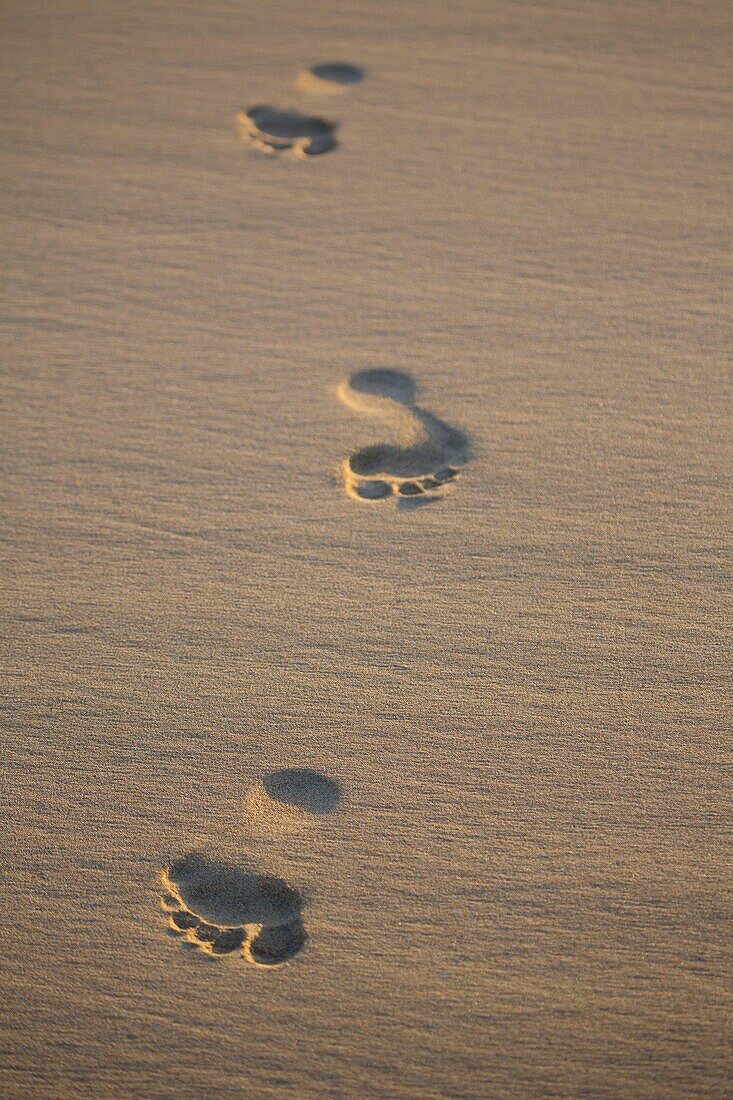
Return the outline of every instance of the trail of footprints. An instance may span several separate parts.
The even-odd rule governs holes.
[[[191,852],[174,861],[161,872],[162,891],[161,904],[171,934],[214,957],[240,955],[250,964],[263,967],[280,967],[300,952],[308,939],[303,920],[304,898],[301,892],[281,879],[242,864],[218,859],[203,852]],[[291,831],[308,828],[319,816],[335,812],[342,797],[339,786],[326,776],[310,769],[285,769],[267,775],[250,790],[247,799],[249,815],[271,829]]]
[[[285,109],[265,104],[260,104],[241,111],[236,116],[235,124],[238,135],[243,141],[268,154],[288,154],[303,159],[329,152],[337,147],[336,132],[338,125],[335,121],[304,113],[290,107]],[[363,80],[364,72],[358,67],[343,63],[328,63],[315,66],[300,73],[296,82],[297,90],[308,95],[330,95],[348,90]]]
[[[280,967],[296,956],[307,943],[304,894],[283,880],[244,863],[231,863],[197,850],[181,856],[161,871],[161,905],[171,935],[214,957],[236,956],[257,967]],[[415,385],[407,374],[390,369],[363,370],[339,386],[339,398],[354,412],[377,419],[391,428],[397,442],[371,445],[353,452],[342,462],[342,478],[347,494],[357,501],[377,503],[396,498],[436,499],[451,487],[468,457],[467,437],[415,403]],[[251,819],[271,829],[287,833],[308,828],[322,815],[333,813],[339,806],[342,791],[331,778],[310,769],[285,769],[268,774],[248,791],[247,808]],[[290,110],[259,104],[238,113],[235,125],[241,138],[267,154],[289,153],[302,159],[336,149],[336,122]],[[352,65],[336,63],[315,66],[298,74],[297,88],[307,94],[332,94],[346,90],[363,80],[363,71]]]
[[[396,434],[397,442],[366,447],[351,454],[342,464],[342,480],[347,493],[352,499],[373,504],[396,498],[405,506],[434,501],[448,491],[468,458],[467,437],[415,404],[415,386],[407,374],[392,370],[375,369],[359,372],[339,387],[339,394],[344,403],[355,412],[376,418],[389,425]],[[295,110],[260,104],[238,112],[235,127],[242,140],[269,154],[290,154],[301,159],[329,152],[336,148],[337,122]],[[364,71],[356,66],[344,63],[325,63],[301,71],[296,80],[296,89],[308,95],[331,95],[349,90],[364,79]]]

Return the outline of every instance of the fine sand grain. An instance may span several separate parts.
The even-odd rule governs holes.
[[[239,0],[6,0],[0,5],[3,432],[3,923],[0,1094],[13,1100],[154,1097],[164,1100],[506,1100],[729,1098],[731,1075],[731,468],[731,5],[723,0],[620,2]]]

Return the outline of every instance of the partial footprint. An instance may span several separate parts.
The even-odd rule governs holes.
[[[237,132],[242,139],[267,153],[277,153],[288,152],[300,158],[327,153],[337,146],[335,135],[336,123],[321,118],[306,116],[294,110],[284,110],[264,105],[259,105],[238,113],[236,117]]]
[[[199,853],[190,853],[160,873],[164,890],[161,902],[172,931],[208,953],[224,956],[240,950],[248,961],[263,966],[280,966],[299,952],[308,939],[302,921],[303,898],[300,893],[281,879],[252,872],[239,866],[218,861]]]
[[[321,773],[311,769],[293,768],[272,772],[256,783],[247,794],[247,802],[251,817],[257,822],[286,831],[297,831],[315,824],[319,817],[332,813],[338,808],[341,800],[341,790],[337,783]]]
[[[316,65],[299,73],[296,84],[301,91],[314,94],[333,94],[341,93],[358,84],[364,79],[364,70],[354,65],[337,62]]]
[[[371,503],[387,500],[393,496],[408,498],[439,496],[458,475],[461,467],[468,460],[469,450],[466,436],[415,404],[415,385],[407,374],[391,370],[378,369],[359,372],[339,386],[339,395],[347,406],[358,413],[374,417],[390,425],[399,443],[371,445],[355,452],[343,461],[342,472],[346,491],[354,499]]]

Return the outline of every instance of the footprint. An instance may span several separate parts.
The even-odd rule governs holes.
[[[337,94],[345,91],[363,81],[365,75],[364,70],[357,66],[345,63],[333,62],[316,65],[299,73],[296,84],[299,90],[310,93],[321,94]]]
[[[280,878],[263,873],[245,864],[215,857],[198,850],[183,856],[161,871],[161,906],[167,918],[170,934],[181,938],[186,946],[199,948],[214,957],[239,953],[250,963],[261,966],[280,966],[299,953],[308,939],[302,918],[305,902],[301,892]],[[312,769],[290,768],[271,772],[253,785],[247,797],[250,823],[277,827],[281,831],[302,830],[338,808],[342,797],[341,788],[334,780]]]
[[[357,500],[370,503],[384,501],[393,496],[412,499],[426,495],[428,499],[439,497],[456,478],[469,456],[468,440],[463,433],[453,428],[415,404],[415,386],[408,374],[386,369],[361,371],[339,386],[340,399],[353,410],[391,424],[399,443],[371,445],[355,452],[345,459],[342,466],[343,481],[348,495]]]
[[[332,813],[338,808],[341,800],[341,790],[337,783],[321,773],[310,769],[293,768],[278,770],[267,775],[251,788],[247,796],[247,804],[253,820],[282,830],[291,831],[307,828],[316,823],[319,817]]]
[[[336,123],[321,118],[304,115],[294,110],[284,110],[264,105],[258,105],[238,113],[236,117],[236,129],[241,139],[269,154],[287,152],[301,158],[327,153],[337,147],[335,136]]]
[[[263,966],[278,966],[295,956],[305,944],[307,937],[301,916],[304,902],[301,894],[281,879],[256,873],[242,867],[213,859],[200,853],[191,853],[164,869],[161,876],[164,892],[161,900],[172,934],[184,937],[188,942],[213,955],[225,955],[240,951],[248,961]]]

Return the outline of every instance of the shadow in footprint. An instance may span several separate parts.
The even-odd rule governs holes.
[[[416,386],[408,374],[388,369],[361,371],[339,387],[339,395],[344,403],[355,412],[373,417],[391,426],[399,442],[370,445],[355,452],[344,461],[342,469],[344,483],[349,496],[365,502],[379,502],[394,496],[413,501],[418,498],[436,499],[457,476],[469,457],[469,445],[466,435],[415,404]]]
[[[273,800],[311,814],[325,814],[334,812],[339,805],[341,794],[340,786],[327,776],[314,770],[305,768],[291,768],[275,771],[265,776],[262,781],[264,788]]]
[[[339,784],[320,772],[306,768],[288,768],[269,773],[251,787],[247,795],[247,804],[252,819],[268,826],[288,830],[300,829],[315,823],[318,818],[336,812],[341,801],[342,793]]]
[[[319,94],[333,94],[343,92],[362,82],[365,76],[364,69],[351,64],[339,62],[331,62],[316,65],[301,72],[298,76],[296,84],[301,91]]]
[[[264,927],[246,943],[245,954],[250,961],[261,966],[279,965],[292,958],[299,953],[306,941],[306,932],[301,920],[298,918],[288,924],[272,927]]]
[[[290,152],[297,157],[307,157],[326,153],[336,148],[337,142],[335,137],[336,123],[322,118],[304,115],[294,110],[283,110],[265,105],[258,105],[238,113],[236,117],[236,128],[241,139],[268,153]]]
[[[253,923],[284,923],[300,913],[302,906],[301,894],[278,877],[253,873],[238,866],[218,861],[198,853],[192,853],[173,863],[166,874],[170,882],[176,888],[170,892],[179,897],[185,907],[204,919],[225,926],[235,926]]]
[[[293,957],[304,945],[307,937],[302,921],[303,898],[299,892],[281,879],[215,860],[199,853],[190,853],[162,872],[163,892],[161,903],[173,933],[184,936],[187,941],[214,955],[225,955],[241,949],[246,958],[261,965],[278,965]]]

